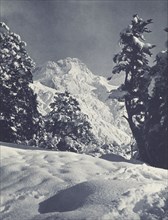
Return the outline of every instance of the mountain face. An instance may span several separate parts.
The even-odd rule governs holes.
[[[32,86],[34,90],[37,95],[39,104],[39,111],[44,115],[51,110],[49,104],[52,102],[55,92],[62,92],[67,91],[74,97],[78,100],[82,112],[88,115],[89,120],[92,126],[92,130],[95,135],[101,144],[123,145],[127,145],[130,141],[130,131],[127,124],[126,120],[122,117],[125,113],[124,104],[117,101],[108,99],[109,93],[111,90],[115,90],[118,87],[109,84],[105,77],[94,75],[81,61],[76,58],[68,58],[54,62],[50,61],[39,67],[35,69],[34,74],[34,82]]]

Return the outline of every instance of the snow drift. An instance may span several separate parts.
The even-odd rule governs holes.
[[[80,220],[84,219],[89,220],[155,220],[168,220],[168,197],[167,170],[160,169],[151,167],[136,161],[129,161],[121,157],[114,155],[103,156],[103,158],[97,158],[85,155],[68,152],[55,152],[40,150],[30,149],[23,146],[1,143],[0,149],[1,153],[1,194],[0,219],[11,220],[54,220],[58,219],[65,220]]]

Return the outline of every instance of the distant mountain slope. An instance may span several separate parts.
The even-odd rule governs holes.
[[[51,103],[53,99],[55,92],[60,92],[67,91],[71,93],[78,101],[80,105],[82,112],[88,115],[90,121],[93,129],[93,132],[101,143],[104,144],[124,145],[129,143],[130,141],[129,129],[126,120],[122,117],[125,112],[124,106],[116,101],[108,100],[109,91],[116,89],[117,87],[109,84],[105,77],[99,76],[94,75],[81,61],[76,58],[66,58],[55,63],[50,61],[39,67],[35,69],[34,76],[34,81],[33,88],[35,92],[38,95],[39,107],[40,112],[45,115],[49,110],[49,103]]]

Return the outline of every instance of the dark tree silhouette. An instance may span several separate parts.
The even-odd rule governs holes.
[[[20,36],[10,31],[9,27],[5,23],[1,22],[0,25],[0,104],[0,124],[1,122],[0,131],[0,140],[8,142],[21,142],[29,140],[33,138],[36,134],[38,130],[38,115],[36,97],[29,85],[32,83],[32,75],[31,71],[34,65],[32,60],[27,53],[26,48],[25,50],[26,43],[21,40]]]

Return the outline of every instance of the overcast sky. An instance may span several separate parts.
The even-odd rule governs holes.
[[[114,54],[120,50],[118,43],[120,31],[126,27],[130,23],[133,14],[138,13],[143,19],[153,18],[154,22],[151,26],[151,30],[153,31],[147,39],[150,42],[157,45],[157,47],[154,51],[154,53],[163,49],[167,37],[165,32],[163,30],[168,24],[168,19],[167,15],[168,11],[168,0],[108,0],[110,1],[102,0],[59,0],[0,0],[1,12],[1,19],[7,23],[11,30],[20,35],[28,44],[27,48],[30,55],[33,58],[37,65],[39,65],[49,60],[56,61],[68,57],[76,57],[80,59],[91,69],[93,73],[107,76],[111,75],[111,72],[113,65],[112,59]]]

